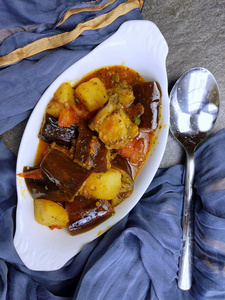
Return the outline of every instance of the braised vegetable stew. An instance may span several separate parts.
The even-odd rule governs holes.
[[[39,143],[34,166],[25,166],[23,172],[17,175],[24,177],[29,191],[34,200],[34,214],[36,222],[54,229],[60,229],[67,226],[69,231],[73,235],[82,233],[93,228],[114,214],[114,207],[130,196],[134,188],[134,182],[150,151],[153,139],[159,123],[159,116],[161,100],[161,89],[157,82],[145,82],[141,75],[131,69],[121,65],[100,68],[88,74],[73,86],[68,82],[63,83],[56,91],[47,106],[39,134]]]

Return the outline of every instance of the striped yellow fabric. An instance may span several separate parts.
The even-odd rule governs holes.
[[[86,30],[94,30],[102,28],[109,25],[119,17],[126,14],[136,8],[142,9],[143,1],[135,0],[128,0],[128,1],[119,5],[115,8],[109,12],[101,15],[85,22],[77,25],[72,31],[63,33],[49,37],[46,37],[35,41],[27,45],[22,48],[19,48],[4,56],[0,58],[0,66],[5,66],[19,61],[23,59],[34,55],[47,50],[57,48],[71,42],[75,39]],[[110,0],[104,4],[94,7],[90,7],[79,9],[72,9],[66,12],[64,16],[58,25],[59,26],[63,24],[69,17],[80,12],[85,11],[96,10],[94,11],[100,10],[106,7],[117,0]]]
[[[68,10],[63,17],[59,23],[58,26],[62,25],[69,17],[73,15],[81,12],[96,11],[104,9],[104,8],[113,3],[117,1],[118,0],[111,0],[109,1],[104,4],[93,7],[89,7],[73,9]]]

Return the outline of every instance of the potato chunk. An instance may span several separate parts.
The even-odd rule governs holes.
[[[101,140],[105,143],[106,147],[110,149],[118,149],[123,147],[138,134],[138,130],[137,126],[132,123],[126,113],[121,109],[117,111],[115,111],[107,118],[106,118],[98,129],[99,136]]]
[[[117,94],[119,99],[119,103],[124,107],[126,107],[134,101],[134,96],[132,86],[130,86],[126,81],[122,81],[118,83],[109,91],[109,95]]]
[[[120,109],[121,107],[118,103],[118,98],[115,94],[114,96],[111,96],[108,102],[105,106],[100,109],[92,121],[89,125],[89,128],[93,131],[95,131],[98,126],[101,125],[101,124],[104,120],[106,118],[116,109]]]
[[[112,163],[112,167],[121,172],[121,186],[120,190],[118,194],[115,198],[110,201],[113,207],[117,206],[120,203],[126,198],[130,196],[133,191],[134,187],[134,181],[132,175],[132,171],[131,167],[126,158],[119,154],[118,153],[114,159],[113,159]]]
[[[105,106],[99,111],[90,125],[90,129],[97,131],[101,140],[105,145],[106,149],[119,149],[125,147],[132,139],[138,135],[138,126],[133,123],[132,122],[127,114],[118,103],[116,103],[114,95],[112,96],[106,106]]]
[[[61,84],[54,94],[54,98],[59,101],[59,102],[64,104],[67,103],[73,102],[74,99],[73,90],[72,86],[67,82]]]
[[[64,108],[64,104],[60,102],[54,98],[52,98],[52,100],[48,103],[46,111],[46,113],[56,118],[58,118],[61,112]]]
[[[93,111],[98,109],[104,105],[108,99],[108,97],[106,89],[104,85],[100,79],[98,78],[93,78],[88,81],[81,84],[76,88],[75,93],[77,98],[85,105],[89,112]]]
[[[60,205],[50,200],[42,199],[35,199],[34,202],[34,211],[35,219],[39,224],[49,226],[54,226],[65,227],[69,221],[68,215],[66,209],[65,209]]]
[[[85,183],[84,185],[83,192],[84,194],[87,193],[91,196],[99,199],[106,200],[114,199],[118,194],[120,190],[121,184],[121,172],[117,170],[111,168],[110,170],[104,173],[92,173]]]
[[[67,82],[64,82],[66,83],[61,84],[54,94],[54,96],[48,104],[47,107],[46,112],[50,115],[55,117],[58,118],[62,110],[68,105],[73,104],[74,100],[73,89],[71,85]]]

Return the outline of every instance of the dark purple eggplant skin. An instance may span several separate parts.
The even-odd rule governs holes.
[[[91,169],[95,172],[105,172],[109,170],[111,166],[110,161],[110,150],[106,149],[106,148],[103,142],[99,139],[100,147],[93,160],[93,169]]]
[[[121,201],[130,196],[133,191],[134,187],[134,181],[132,169],[127,159],[122,156],[123,155],[117,154],[115,158],[113,159],[112,164],[112,168],[119,170],[121,170],[120,171],[122,175],[122,183],[120,191],[117,197],[118,197],[122,200]]]
[[[110,166],[110,154],[108,148],[107,150],[104,144],[88,126],[87,122],[83,121],[79,126],[79,134],[76,145],[76,149],[74,159],[74,161],[83,166],[87,169],[90,170],[90,169],[95,172],[105,172],[109,170]],[[90,148],[90,144],[93,140],[96,144],[96,147],[94,147]]]
[[[58,119],[48,114],[46,114],[43,121],[40,131],[39,136],[39,138],[46,142],[50,144],[54,142],[59,145],[64,145],[62,146],[70,147],[71,145],[71,140],[76,138],[78,134],[78,127],[74,124],[69,127],[70,128],[64,127],[62,127],[58,126]]]
[[[77,164],[71,159],[63,152],[57,149],[52,148],[48,153],[43,159],[40,165],[40,167],[45,174],[46,174],[50,181],[51,181],[65,193],[71,202],[83,184],[87,179],[90,176],[91,172],[82,167]]]
[[[110,217],[114,214],[114,210],[111,205],[107,200],[103,200],[92,198],[86,198],[82,196],[76,196],[73,202],[67,202],[65,205],[69,218],[69,232],[73,235],[79,234],[87,231],[95,227]]]
[[[44,199],[51,200],[57,202],[64,202],[69,201],[66,194],[61,190],[52,182],[51,182],[45,174],[43,174],[43,178],[41,179],[37,179],[25,178],[25,181],[28,189],[33,199],[39,198],[40,199]],[[28,167],[24,167],[24,172],[35,169],[35,168]]]
[[[132,169],[127,159],[122,156],[123,155],[117,154],[115,158],[114,158],[112,162],[112,166],[115,170],[116,169],[126,172],[132,179]]]
[[[162,93],[159,84],[156,82],[141,82],[133,86],[133,92],[135,97],[134,104],[140,103],[142,104],[144,108],[144,112],[141,116],[141,121],[139,126],[140,130],[147,132],[149,132],[156,129],[158,125],[159,117],[159,110]]]
[[[91,141],[94,134],[89,128],[86,121],[84,121],[79,124],[79,133],[76,144],[76,149],[74,157],[74,161],[81,165],[83,165],[88,169],[92,168],[93,164],[93,158],[91,154],[89,152],[89,145]]]

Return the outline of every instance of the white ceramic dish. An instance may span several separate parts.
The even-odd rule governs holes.
[[[157,140],[154,147],[151,152],[135,183],[135,187],[132,195],[118,206],[115,208],[116,214],[95,228],[85,233],[75,236],[71,236],[66,229],[50,231],[48,227],[40,225],[34,220],[33,207],[33,201],[27,189],[24,179],[17,176],[17,183],[18,199],[16,221],[16,230],[14,240],[15,247],[21,259],[27,267],[33,270],[46,271],[59,269],[71,258],[76,254],[88,243],[96,238],[124,217],[137,203],[145,191],[152,180],[160,164],[166,145],[169,126],[169,101],[167,89],[166,57],[168,52],[168,47],[164,38],[156,25],[149,21],[127,21],[120,27],[118,31],[96,48],[89,54],[70,67],[63,73],[51,84],[35,107],[26,127],[20,146],[17,163],[17,173],[22,172],[24,166],[32,166],[33,164],[38,142],[38,134],[42,119],[47,105],[54,93],[61,83],[72,80],[75,82],[87,73],[102,66],[122,64],[131,68],[137,71],[147,80],[155,80],[159,82],[161,86],[163,95],[162,100],[161,128],[157,135]]]

